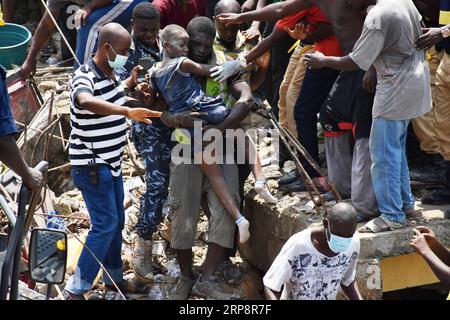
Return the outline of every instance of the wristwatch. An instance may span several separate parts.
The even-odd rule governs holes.
[[[445,26],[441,28],[442,37],[444,38],[444,39],[449,37],[450,35],[450,28],[449,30],[448,26]]]

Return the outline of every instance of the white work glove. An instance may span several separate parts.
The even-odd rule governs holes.
[[[211,69],[212,75],[211,73],[211,77],[216,81],[219,82],[223,82],[238,72],[246,68],[248,66],[244,57],[239,57],[238,59],[230,61],[228,61],[222,64]]]

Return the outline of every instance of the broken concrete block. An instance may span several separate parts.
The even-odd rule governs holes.
[[[47,91],[52,90],[56,90],[57,83],[54,81],[41,81],[43,82],[39,83],[38,88],[41,93],[45,93]]]

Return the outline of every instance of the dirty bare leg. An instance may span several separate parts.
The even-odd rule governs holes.
[[[224,258],[224,253],[225,249],[222,247],[214,243],[208,243],[208,248],[203,270],[203,272],[200,278],[200,281],[204,281],[207,280],[213,275],[217,268],[219,264],[223,262]]]
[[[261,164],[260,158],[255,146],[251,138],[246,134],[245,137],[245,155],[246,163],[248,163],[255,178],[255,190],[266,202],[271,203],[277,203],[277,199],[272,195],[267,187],[266,181],[263,170]]]
[[[239,209],[236,202],[234,198],[230,192],[228,187],[225,181],[221,167],[217,163],[210,164],[206,163],[203,158],[203,153],[195,153],[195,157],[202,157],[201,165],[200,166],[203,172],[207,177],[210,183],[213,190],[225,209],[230,215],[236,223],[239,229],[240,242],[243,243],[247,241],[250,235],[249,232],[249,222],[240,214]]]
[[[181,274],[185,277],[192,279],[195,279],[195,276],[192,270],[192,249],[177,249],[176,251],[177,255],[177,259],[180,267]]]

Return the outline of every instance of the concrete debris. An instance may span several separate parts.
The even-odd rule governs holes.
[[[56,89],[57,83],[54,81],[41,81],[43,82],[39,83],[38,88],[41,93],[46,93],[46,92],[51,90],[55,91]]]

